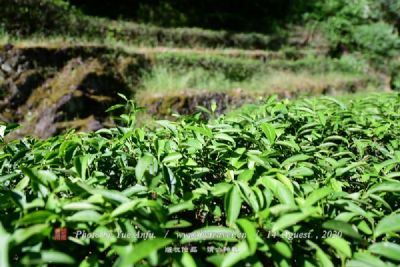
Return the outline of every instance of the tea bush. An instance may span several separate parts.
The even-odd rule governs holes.
[[[397,266],[400,261],[400,211],[398,199],[400,194],[400,94],[388,93],[347,97],[343,100],[327,97],[280,101],[273,97],[266,99],[264,104],[245,108],[224,116],[214,117],[213,111],[202,110],[212,117],[207,121],[201,113],[180,117],[175,122],[163,120],[153,129],[134,127],[137,109],[131,100],[126,102],[130,111],[119,117],[121,126],[88,134],[71,132],[45,140],[29,138],[0,143],[0,266],[67,264],[78,266],[319,266]],[[4,137],[13,126],[1,125],[0,136]],[[117,105],[109,111],[121,109],[125,106]]]

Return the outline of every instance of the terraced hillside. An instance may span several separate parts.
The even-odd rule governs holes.
[[[254,103],[272,94],[288,98],[300,95],[353,93],[362,90],[391,90],[399,87],[399,60],[394,57],[384,57],[396,46],[395,35],[381,36],[376,32],[376,48],[375,54],[366,56],[362,45],[350,50],[351,46],[334,42],[318,21],[303,25],[288,25],[268,34],[248,32],[244,33],[221,30],[212,30],[193,28],[166,28],[132,22],[87,16],[63,0],[39,0],[40,5],[31,0],[1,0],[0,37],[0,119],[8,123],[19,123],[24,126],[13,134],[17,136],[31,134],[42,137],[48,137],[61,132],[71,127],[80,130],[95,130],[115,123],[105,110],[112,105],[121,102],[118,92],[134,98],[140,106],[146,107],[148,115],[160,118],[171,118],[172,113],[187,114],[194,113],[199,105],[209,108],[216,102],[216,112],[220,113],[246,103]],[[387,39],[393,43],[380,42]]]
[[[387,78],[376,72],[365,62],[358,62],[356,57],[350,56],[335,59],[329,58],[311,49],[289,49],[278,51],[227,49],[188,49],[157,47],[108,46],[85,43],[78,45],[58,42],[38,43],[20,41],[13,44],[4,44],[0,50],[0,84],[2,93],[0,97],[0,117],[6,122],[20,123],[25,127],[14,133],[18,135],[31,134],[42,137],[48,137],[71,127],[80,130],[95,130],[107,125],[112,125],[113,121],[105,111],[108,107],[121,101],[118,92],[135,98],[139,105],[146,107],[149,114],[168,118],[172,113],[189,114],[197,110],[197,106],[209,107],[216,101],[218,113],[245,103],[256,102],[262,97],[273,94],[277,94],[282,97],[291,97],[303,94],[332,94],[352,92],[363,90],[372,85],[376,88],[387,88]]]

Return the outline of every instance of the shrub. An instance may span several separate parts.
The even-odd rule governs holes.
[[[378,56],[393,56],[399,49],[399,39],[396,31],[397,23],[393,18],[393,10],[396,9],[395,5],[386,1],[358,0],[345,1],[343,0],[327,0],[319,2],[317,11],[312,14],[308,14],[306,18],[320,21],[330,42],[331,49],[333,54],[359,50],[367,54],[371,57]]]
[[[398,91],[400,91],[400,63],[398,60],[397,62],[393,62],[390,67],[390,85],[391,89]]]
[[[103,130],[90,134],[79,134],[72,132],[46,140],[27,138],[0,144],[0,263],[2,267],[25,265],[62,264],[88,266],[131,266],[135,264],[143,266],[365,266],[366,262],[379,266],[395,266],[400,260],[399,254],[400,210],[398,204],[399,193],[400,151],[399,94],[374,94],[348,98],[344,101],[327,97],[289,101],[269,98],[260,106],[204,122],[199,114],[181,117],[177,122],[161,120],[155,129],[135,128],[135,112],[121,115],[121,127]],[[129,100],[128,105],[136,112],[136,107]]]
[[[369,54],[376,54],[380,56],[394,56],[398,54],[400,50],[400,39],[393,26],[382,22],[372,23],[374,24],[361,25],[354,28],[354,32],[353,36],[354,40],[354,44],[362,50]]]

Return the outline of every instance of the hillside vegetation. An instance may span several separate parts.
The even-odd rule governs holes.
[[[219,113],[250,102],[258,102],[260,98],[273,94],[288,97],[299,95],[334,94],[360,91],[368,88],[389,88],[388,80],[363,61],[357,62],[357,57],[347,56],[340,59],[331,59],[318,55],[298,53],[296,56],[288,52],[251,54],[239,51],[229,54],[229,50],[213,50],[218,53],[203,54],[198,51],[167,50],[155,53],[150,49],[127,49],[88,45],[18,45],[10,49],[5,46],[0,51],[0,62],[3,67],[0,71],[2,95],[0,95],[0,117],[3,121],[11,123],[21,123],[24,127],[15,132],[13,136],[22,136],[29,134],[41,137],[49,137],[71,127],[80,130],[96,130],[104,126],[112,125],[113,121],[105,111],[108,107],[119,102],[118,92],[134,97],[139,104],[146,107],[149,114],[159,117],[170,117],[172,113],[189,114],[197,111],[197,106],[204,106],[210,108],[213,101],[217,103]],[[298,59],[292,60],[293,55]]]

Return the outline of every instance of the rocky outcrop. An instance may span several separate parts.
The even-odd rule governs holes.
[[[109,121],[108,114],[104,113],[108,107],[119,102],[118,92],[127,95],[134,94],[134,86],[140,72],[147,64],[146,59],[140,54],[128,54],[115,50],[109,50],[103,47],[87,47],[47,48],[15,48],[9,45],[0,48],[0,120],[19,123],[24,126],[13,134],[17,136],[28,134],[43,138],[51,136],[70,126],[79,130],[95,130],[104,126]]]

